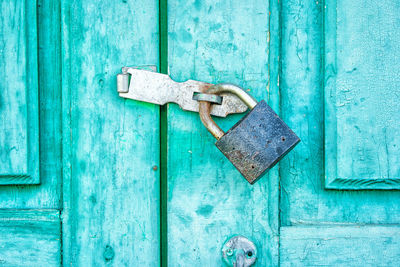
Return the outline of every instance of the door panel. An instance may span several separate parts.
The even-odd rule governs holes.
[[[26,210],[9,210],[0,210],[0,266],[60,266],[61,260],[61,252],[60,231],[61,225],[58,210],[40,210],[36,209]]]
[[[388,30],[392,28],[386,25],[395,23],[394,14],[398,14],[395,1],[370,1],[364,5],[364,1],[337,1],[337,18],[329,16],[331,9],[335,10],[335,1],[318,2],[304,1],[300,4],[295,1],[282,1],[282,64],[281,93],[282,117],[289,122],[302,141],[281,163],[281,236],[280,257],[282,265],[288,264],[309,266],[320,265],[359,266],[361,262],[372,265],[389,266],[398,265],[399,248],[397,238],[400,219],[400,191],[369,190],[357,191],[347,189],[396,189],[395,169],[383,169],[396,163],[396,150],[391,146],[396,145],[396,138],[384,140],[397,130],[398,120],[390,122],[398,112],[382,115],[385,110],[398,110],[391,99],[398,93],[397,78],[390,75],[395,73],[397,46],[392,45],[396,40],[396,33]],[[381,121],[374,123],[366,123],[370,118]],[[372,30],[369,25],[383,28]],[[330,139],[336,130],[336,140]],[[391,163],[384,166],[382,159]],[[388,149],[381,150],[388,143]],[[355,155],[357,148],[361,154]],[[393,183],[385,183],[390,178]],[[330,49],[335,46],[334,54]],[[379,177],[382,181],[372,180]],[[378,160],[375,153],[380,153]],[[398,32],[397,27],[391,27]]]
[[[378,223],[400,223],[399,191],[355,191],[325,190],[324,155],[323,117],[324,111],[323,89],[321,85],[323,77],[321,47],[323,36],[323,8],[322,4],[307,2],[300,6],[290,1],[284,1],[282,8],[282,74],[281,83],[282,115],[285,121],[289,122],[302,141],[281,163],[282,195],[281,209],[282,213],[281,219],[284,226],[298,223],[331,222]],[[396,86],[388,82],[387,86]]]
[[[40,75],[35,79],[39,81],[39,86],[32,86],[34,82],[27,84],[26,90],[33,94],[37,91],[36,102],[29,102],[29,107],[22,108],[23,110],[32,109],[38,109],[39,127],[38,132],[40,136],[36,140],[28,138],[30,143],[40,142],[40,152],[39,157],[40,185],[12,186],[0,186],[0,208],[9,208],[16,209],[20,208],[51,209],[60,208],[61,172],[61,91],[60,36],[60,27],[59,4],[39,1],[25,1],[26,8],[34,8],[32,16],[36,17],[37,9],[37,25],[35,20],[29,25],[38,31],[37,37],[39,44],[37,52],[28,50],[24,53],[37,53],[38,70],[33,70]],[[15,22],[14,27],[25,27],[18,25],[25,23],[25,19],[13,20],[13,15],[20,16],[21,9],[15,9],[19,12],[10,11],[5,7],[14,8],[11,1],[9,6],[2,2],[3,7],[2,12],[8,12],[4,19]],[[0,100],[3,106],[13,105],[9,98]],[[5,68],[16,61],[5,61],[1,60],[0,65]],[[7,89],[0,94],[7,92],[9,86],[15,86],[12,81],[1,88]],[[7,55],[4,51],[3,58],[9,60],[12,55]],[[29,64],[28,72],[35,68],[35,64]],[[11,118],[15,118],[17,111],[12,109]],[[7,153],[5,149],[1,149],[0,153]],[[12,32],[5,35],[11,35],[8,39],[12,39]],[[0,135],[6,136],[2,129]],[[19,51],[24,50],[22,43]],[[32,181],[29,177],[24,182]],[[20,156],[25,160],[25,154]],[[13,181],[21,181],[21,178]],[[19,141],[24,142],[22,137]],[[13,54],[14,49],[9,52]],[[17,1],[19,6],[21,1]],[[15,125],[13,121],[10,125]]]
[[[321,225],[319,226],[302,226],[282,227],[280,231],[281,237],[280,251],[281,255],[281,266],[398,266],[400,255],[400,227],[396,226],[353,226],[345,225],[327,226]]]
[[[0,93],[0,126],[2,130],[0,138],[0,184],[36,184],[40,183],[39,170],[39,133],[38,78],[37,45],[36,1],[2,1],[1,5],[0,36],[1,50]]]
[[[252,187],[214,145],[215,140],[202,124],[197,113],[183,112],[178,106],[171,104],[168,108],[168,262],[170,266],[222,266],[221,251],[224,241],[235,234],[241,234],[251,239],[256,243],[259,253],[258,266],[277,265],[278,219],[278,167],[273,169]],[[225,1],[221,2],[209,1],[187,1],[169,0],[168,5],[169,49],[168,60],[169,72],[173,79],[179,81],[195,79],[212,83],[231,82],[250,89],[249,92],[258,99],[266,99],[278,113],[279,102],[277,88],[278,78],[277,49],[279,45],[277,30],[277,21],[279,17],[276,6],[269,6],[268,1]],[[227,131],[242,115],[236,115],[223,119],[215,119]]]
[[[1,1],[1,51],[0,64],[1,68],[0,117],[1,128],[0,133],[0,177],[0,255],[0,265],[9,266],[59,266],[61,262],[61,226],[60,219],[61,159],[61,140],[60,105],[61,101],[59,47],[60,37],[59,5],[55,3],[45,3],[34,1]]]
[[[400,11],[400,6],[397,1],[390,0],[380,1],[341,1],[327,0],[325,14],[325,84],[324,88],[325,96],[325,171],[326,178],[325,187],[333,189],[400,189],[400,138],[398,134],[400,130],[400,107],[398,103],[400,96],[400,71],[397,67],[400,63],[400,47],[398,43],[400,39],[399,22],[398,15]]]
[[[257,266],[370,265],[397,266],[400,258],[400,204],[399,177],[399,98],[399,4],[395,0],[373,1],[250,1],[168,1],[168,21],[159,16],[159,5],[166,5],[166,1],[112,0],[36,1],[25,0],[1,2],[0,94],[0,265],[81,266],[158,266],[166,255],[170,266],[222,266],[221,249],[224,242],[233,235],[240,234],[254,241],[258,250]],[[169,74],[176,81],[195,79],[212,83],[229,82],[240,85],[259,100],[265,99],[303,141],[263,178],[251,186],[214,145],[215,140],[201,124],[198,114],[183,111],[175,104],[167,105],[167,143],[160,144],[165,132],[160,135],[160,110],[158,106],[119,98],[116,89],[116,76],[122,66],[159,65],[168,61]],[[167,197],[163,199],[164,185],[160,185],[160,157],[167,156]],[[242,115],[215,119],[227,131]],[[160,45],[159,28],[166,32],[169,46]],[[166,227],[167,242],[160,244],[160,229]],[[167,146],[167,155],[160,155],[160,145]],[[167,219],[162,210],[167,205]]]
[[[63,260],[65,265],[80,266],[102,266],[108,264],[116,266],[132,265],[139,266],[159,266],[159,159],[159,106],[119,98],[116,87],[116,74],[120,72],[122,66],[158,65],[158,1],[76,1],[64,1],[62,8],[63,30],[63,82],[64,188],[63,239],[64,249]]]

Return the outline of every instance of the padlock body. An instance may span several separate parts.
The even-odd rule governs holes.
[[[246,179],[250,184],[254,183],[267,171],[271,168],[297,144],[300,140],[297,136],[278,116],[263,99],[245,116],[238,122],[223,136],[215,143],[218,149],[227,157]]]

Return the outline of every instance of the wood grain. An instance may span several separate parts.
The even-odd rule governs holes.
[[[394,224],[400,222],[399,192],[393,191],[380,191],[366,190],[362,191],[338,190],[325,190],[325,138],[324,123],[330,123],[329,118],[324,118],[324,89],[323,85],[324,73],[324,32],[323,21],[324,3],[312,1],[300,2],[292,1],[282,1],[282,48],[281,52],[282,68],[280,79],[281,83],[282,116],[284,120],[298,135],[302,141],[281,163],[281,222],[284,227],[299,223],[315,224],[319,223],[337,223]],[[379,2],[372,3],[369,8],[373,9]],[[365,34],[361,31],[352,33],[356,35]],[[374,125],[363,125],[371,129]],[[375,92],[372,86],[370,92]],[[346,137],[349,143],[351,137]],[[358,12],[356,9],[350,12]],[[346,144],[337,143],[341,146]],[[355,1],[360,4],[364,2]],[[385,14],[381,13],[384,19]],[[369,138],[366,134],[364,138]],[[327,157],[332,157],[331,153]]]
[[[325,61],[324,91],[325,123],[325,161],[326,181],[325,187],[331,189],[400,189],[400,139],[399,134],[400,108],[397,101],[400,96],[400,70],[394,66],[400,65],[400,49],[398,45],[400,34],[398,30],[398,15],[400,8],[393,0],[377,1],[368,1],[368,4],[362,1],[329,1],[325,2],[325,25],[324,29],[325,43],[324,55]]]
[[[122,266],[159,266],[159,172],[157,168],[159,161],[159,106],[127,100],[118,96],[116,85],[116,74],[120,72],[122,66],[158,65],[158,3],[154,1],[133,1],[64,1],[62,5],[63,39],[63,130],[64,180],[63,184],[64,200],[63,224],[64,264],[75,266],[101,266],[105,265]]]
[[[12,186],[1,186],[0,195],[0,208],[22,208],[26,209],[31,208],[37,208],[56,209],[61,207],[61,189],[62,179],[61,165],[62,161],[61,156],[61,94],[60,29],[60,5],[56,2],[37,1],[38,33],[38,48],[37,52],[38,56],[39,90],[38,92],[40,101],[36,103],[32,102],[30,106],[35,106],[39,111],[39,130],[40,138],[38,138],[40,149],[40,185]],[[26,1],[27,5],[35,7],[34,1]],[[15,28],[21,23],[25,20],[16,21]],[[36,22],[29,26],[36,28]],[[29,65],[29,69],[34,68],[34,65]],[[29,87],[32,92],[35,88]],[[23,138],[19,140],[23,143]],[[4,131],[0,131],[2,135]],[[11,13],[18,15],[18,13]]]
[[[0,56],[0,128],[2,129],[0,137],[0,185],[15,184],[36,184],[40,183],[39,170],[39,108],[37,42],[36,5],[35,1],[2,1],[1,5],[0,34],[1,51]]]
[[[281,266],[398,266],[400,262],[400,229],[399,225],[374,226],[362,225],[322,225],[318,226],[303,226],[281,227],[281,233],[280,244]]]
[[[60,239],[61,225],[58,210],[0,210],[0,266],[60,266],[61,262],[61,244]]]
[[[278,166],[253,186],[249,184],[214,145],[215,140],[201,123],[198,114],[181,111],[178,106],[170,104],[168,110],[168,263],[172,266],[222,266],[221,251],[224,242],[234,234],[241,234],[253,240],[257,245],[260,252],[258,262],[259,266],[277,265],[278,219]],[[279,101],[277,87],[277,47],[279,43],[276,24],[279,14],[277,8],[264,1],[245,2],[241,1],[216,2],[212,1],[187,1],[169,0],[169,14],[169,72],[173,79],[180,81],[195,79],[211,83],[230,82],[250,89],[248,92],[259,99],[266,99],[278,113]],[[243,114],[216,120],[225,130],[232,126]],[[270,34],[274,36],[271,42]]]

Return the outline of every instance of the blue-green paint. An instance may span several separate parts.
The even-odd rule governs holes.
[[[222,246],[228,237],[237,234],[241,234],[257,242],[259,253],[258,266],[278,265],[278,166],[253,186],[248,183],[214,145],[215,140],[201,123],[198,114],[182,111],[175,105],[169,105],[168,115],[168,263],[172,266],[223,266],[221,255]],[[251,2],[235,1],[218,2],[212,1],[188,1],[168,0],[169,18],[169,72],[172,78],[178,81],[196,79],[212,83],[231,82],[250,89],[250,93],[258,99],[266,99],[279,112],[279,95],[277,85],[278,65],[275,56],[269,57],[271,50],[276,53],[276,48],[279,44],[279,37],[274,24],[279,17],[278,7],[265,1],[255,1]],[[231,127],[242,115],[237,115],[215,120],[225,129]],[[275,39],[269,38],[271,29]]]
[[[375,1],[258,1],[249,3],[241,1],[103,1],[27,1],[2,1],[1,46],[0,152],[0,265],[11,266],[37,265],[42,266],[157,266],[161,264],[173,266],[222,266],[221,249],[228,237],[238,234],[247,236],[256,243],[258,250],[258,266],[368,265],[381,266],[399,266],[400,191],[375,189],[398,189],[399,108],[396,102],[398,95],[399,36],[397,15],[400,7],[395,0]],[[114,79],[121,66],[157,65],[176,80],[196,79],[211,82],[233,82],[246,88],[258,99],[265,99],[303,141],[285,158],[254,186],[249,185],[213,144],[214,140],[201,123],[197,114],[182,111],[174,104],[165,107],[161,114],[158,106],[118,98]],[[217,121],[225,130],[231,127],[242,115],[234,115]],[[12,183],[28,185],[3,185]]]
[[[2,176],[0,190],[0,264],[4,266],[60,266],[62,259],[61,224],[60,220],[61,180],[61,109],[61,87],[59,43],[60,29],[59,4],[39,1],[3,1],[1,5],[2,45],[0,64],[2,70],[1,100],[0,121],[4,126],[0,132],[0,136],[7,138],[8,144],[12,144],[19,157],[15,163],[22,162],[28,166],[26,170],[19,169],[8,173],[14,175],[24,173],[27,175],[13,178]],[[7,145],[3,143],[0,146],[0,154],[9,156],[8,160],[14,160],[17,154],[8,154]],[[40,185],[28,185],[40,181]],[[27,185],[3,185],[14,183]],[[0,168],[9,166],[2,163]],[[32,166],[38,168],[33,172]],[[21,124],[26,124],[22,129]]]
[[[160,107],[160,123],[159,127],[160,133],[160,202],[160,266],[164,267],[168,266],[168,232],[167,225],[168,221],[167,216],[167,197],[168,191],[167,187],[168,159],[168,109],[166,105]],[[159,0],[159,68],[161,73],[168,74],[168,0]]]
[[[399,248],[396,244],[400,219],[400,194],[396,191],[380,191],[376,190],[356,191],[347,189],[377,189],[382,188],[373,181],[349,187],[344,183],[335,185],[335,190],[325,190],[332,180],[340,177],[332,176],[331,170],[325,168],[331,158],[335,157],[335,153],[327,153],[326,149],[335,146],[340,149],[353,147],[351,131],[348,135],[341,134],[339,139],[328,145],[328,139],[332,132],[327,132],[330,123],[339,119],[342,127],[362,127],[363,137],[367,143],[372,140],[366,131],[379,132],[374,125],[345,119],[345,112],[339,117],[326,116],[330,109],[326,102],[329,93],[336,94],[338,87],[329,87],[331,91],[326,90],[326,80],[330,74],[337,75],[325,69],[327,61],[351,62],[361,54],[345,48],[350,46],[367,49],[373,40],[369,41],[365,39],[357,44],[350,43],[344,44],[344,40],[360,40],[370,35],[368,23],[360,24],[358,30],[347,31],[345,24],[336,28],[336,23],[349,23],[349,27],[360,21],[368,20],[367,14],[381,10],[379,15],[380,27],[391,21],[391,11],[383,12],[380,1],[369,1],[337,2],[338,9],[337,18],[326,16],[334,1],[319,2],[313,1],[304,1],[300,4],[294,1],[283,1],[282,5],[281,92],[282,116],[303,141],[281,163],[281,216],[280,257],[282,266],[291,264],[309,266],[324,264],[328,265],[359,266],[361,262],[365,265],[390,266],[399,264]],[[386,76],[386,70],[371,66],[369,72],[376,74],[364,76],[365,80],[361,82],[362,76],[357,76],[357,70],[353,71],[353,78],[349,83],[359,83],[352,93],[352,100],[368,93],[372,98],[381,91],[374,91],[379,87],[367,85],[376,83],[375,79],[380,79]],[[359,117],[375,117],[374,108],[360,109],[350,103],[348,112]],[[386,35],[381,31],[382,43],[374,42],[376,51],[381,50],[384,43],[398,40],[395,34]],[[364,164],[361,158],[355,158],[351,155],[344,155],[337,167],[345,170],[351,163],[345,159],[360,160],[357,164]],[[328,54],[329,45],[325,47],[328,40],[341,43],[342,47],[336,54]],[[381,86],[391,87],[392,95],[398,88],[394,81],[395,77],[387,77],[385,82],[381,81]],[[357,58],[362,69],[369,64],[370,55]],[[387,9],[399,9],[395,1],[385,1]],[[382,108],[391,108],[392,99],[381,103]],[[366,177],[354,172],[355,176],[341,177],[359,179]],[[342,31],[337,34],[328,30],[335,28]],[[394,65],[386,66],[389,74]],[[396,128],[398,124],[388,127],[390,131]],[[388,114],[386,121],[397,114]],[[359,149],[364,149],[363,143],[358,143]],[[362,11],[356,6],[365,4]],[[387,236],[393,237],[391,242]],[[335,109],[343,108],[337,105]],[[372,19],[371,26],[375,23]]]
[[[37,10],[38,18],[37,24],[33,22],[32,27],[38,25],[37,32],[38,30],[37,38],[41,48],[37,50],[38,63],[39,83],[38,90],[40,105],[36,104],[38,109],[40,120],[39,124],[40,128],[40,138],[34,139],[30,139],[30,143],[40,142],[40,162],[39,166],[41,184],[37,186],[6,186],[2,185],[0,188],[0,208],[11,208],[16,209],[20,208],[57,209],[61,207],[60,201],[61,189],[61,122],[61,111],[59,108],[61,104],[60,49],[59,44],[60,28],[59,30],[60,20],[58,13],[59,6],[55,3],[50,3],[39,1],[37,9],[31,1],[26,1],[25,8],[32,7]],[[5,3],[1,12],[5,12],[11,16],[5,20],[10,20],[14,11],[7,11]],[[4,91],[6,91],[14,85],[8,83]],[[24,144],[26,140],[22,138],[14,138]],[[19,8],[19,12],[15,13],[18,16],[24,11]],[[13,105],[12,103],[5,101],[3,105]],[[18,27],[18,19],[14,27]],[[0,130],[0,135],[5,134]],[[2,146],[0,153],[4,151]],[[25,21],[22,17],[20,22]],[[14,7],[11,3],[9,7]],[[33,64],[30,69],[34,68]],[[17,110],[14,115],[18,114]],[[21,159],[24,158],[21,154]]]
[[[36,184],[40,183],[39,164],[39,99],[38,76],[36,6],[35,1],[1,1],[0,40],[1,46],[0,59],[1,63],[0,76],[0,126],[2,130],[0,136],[0,185],[11,184]]]
[[[294,226],[281,228],[281,243],[280,248],[281,262],[281,266],[383,266],[398,266],[400,255],[400,227],[387,225],[360,225],[348,224],[346,225]]]
[[[36,116],[41,117],[37,129],[40,135],[35,138],[29,138],[29,143],[40,143],[39,163],[40,185],[30,186],[9,186],[1,185],[0,190],[0,208],[15,209],[21,208],[54,209],[60,208],[61,172],[61,124],[60,120],[61,114],[60,106],[61,102],[59,47],[59,27],[60,19],[57,13],[57,4],[39,2],[36,9],[34,1],[26,1],[25,6],[18,0],[19,9],[13,9],[15,4],[9,3],[10,12],[4,2],[2,11],[8,14],[3,21],[14,21],[17,33],[19,24],[25,21],[24,9],[34,8],[33,15],[36,19],[36,10],[38,15],[37,25],[36,20],[29,25],[34,28],[36,38],[40,44],[39,49],[35,51],[27,50],[27,53],[37,53],[37,65],[29,65],[26,75],[29,76],[30,71],[36,72],[38,85],[32,84],[20,87],[21,90],[29,89],[31,94],[37,93],[36,102],[26,102],[27,106],[22,105],[20,109],[15,107],[12,101],[3,102],[4,106],[13,107],[11,116],[14,120],[21,110],[38,109]],[[8,137],[12,140],[20,142],[24,145],[26,140],[19,135],[14,137],[9,133]],[[12,56],[5,53],[14,53],[15,49],[3,49],[3,56],[8,58]],[[15,85],[7,84],[2,89],[2,93],[6,92]],[[17,129],[15,122],[11,120],[8,125]],[[7,35],[12,43],[13,32]],[[0,153],[8,151],[1,146]],[[21,19],[12,20],[13,14]],[[26,45],[22,44],[19,50],[21,52]],[[5,67],[16,62],[6,62]],[[28,133],[36,130],[30,129],[24,129]],[[21,155],[21,159],[26,160],[25,156]],[[26,182],[33,181],[29,178]],[[29,120],[29,116],[23,120]],[[0,135],[5,134],[1,130]],[[21,38],[21,42],[26,39]],[[6,122],[9,121],[8,116]]]
[[[372,1],[368,4],[362,1],[332,1],[326,1],[324,35],[325,39],[324,54],[325,63],[324,67],[325,139],[325,164],[326,188],[335,189],[400,189],[400,159],[399,155],[400,143],[400,107],[397,102],[400,97],[400,73],[397,67],[400,63],[400,47],[398,43],[400,38],[398,13],[400,12],[400,7],[390,0],[380,1]]]
[[[7,210],[0,210],[0,265],[5,266],[60,266],[61,262],[60,221],[60,211],[52,209],[39,209],[21,210],[9,209]]]
[[[158,1],[63,1],[62,8],[63,41],[62,45],[63,95],[63,136],[68,140],[62,145],[65,152],[63,189],[64,197],[63,245],[65,249],[63,256],[64,266],[102,266],[107,264],[117,266],[131,265],[158,266],[160,257],[159,192],[159,167],[159,106],[127,100],[119,97],[116,90],[116,74],[120,72],[122,66],[158,65]]]

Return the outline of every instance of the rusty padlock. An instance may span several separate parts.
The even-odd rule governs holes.
[[[212,119],[210,115],[211,107],[211,103],[206,101],[200,101],[199,110],[201,121],[208,130],[217,140],[215,144],[220,151],[226,156],[245,178],[250,184],[254,184],[265,172],[271,168],[292,149],[299,143],[300,139],[278,116],[268,105],[264,100],[258,102],[255,100],[241,88],[232,84],[219,84],[210,87],[206,93],[219,95],[225,93],[231,93],[239,97],[251,110],[229,130],[225,133]]]

